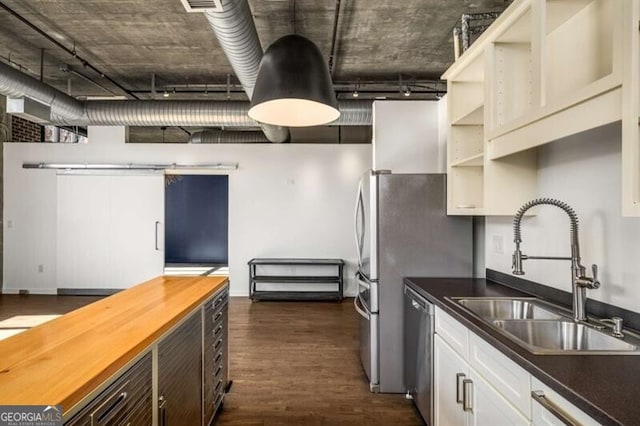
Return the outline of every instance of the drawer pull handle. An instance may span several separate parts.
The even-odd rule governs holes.
[[[215,342],[215,346],[214,349],[216,350],[220,349],[219,348],[222,344],[222,339],[218,339],[216,343]]]
[[[105,425],[117,414],[124,404],[127,398],[128,394],[124,389],[129,385],[129,381],[127,381],[113,394],[108,398],[95,410],[91,413],[90,417],[92,426],[96,426]]]
[[[160,396],[159,399],[158,409],[159,411],[159,426],[166,426],[166,404],[167,400],[163,397],[165,396]]]
[[[533,390],[531,393],[532,398],[564,424],[568,426],[581,426],[581,423],[576,420],[555,403],[547,399],[543,391],[537,390]]]
[[[214,361],[214,363],[218,363],[220,359],[221,359],[223,354],[221,353],[223,352],[219,352],[216,357]]]
[[[218,394],[214,402],[214,407],[218,408],[217,407],[221,400],[224,394],[223,393],[219,393],[221,394]]]
[[[220,373],[222,369],[222,365],[219,365],[214,374],[214,377],[217,377],[219,373]]]
[[[214,332],[214,337],[216,337],[222,332],[223,326],[221,325],[219,325]]]
[[[222,380],[220,379],[216,385],[215,388],[215,392],[216,394],[219,390],[222,384]]]
[[[223,314],[222,312],[218,312],[215,316],[214,318],[214,322],[218,320],[222,315]]]
[[[463,379],[463,411],[473,411],[473,403],[472,405],[473,397],[473,384],[472,380],[468,379]]]
[[[456,403],[461,404],[463,403],[463,398],[462,396],[463,392],[462,387],[462,383],[461,379],[463,379],[467,376],[463,373],[457,373],[456,376]]]

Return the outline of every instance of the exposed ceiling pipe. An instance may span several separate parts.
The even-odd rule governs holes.
[[[247,0],[222,0],[221,11],[205,11],[204,14],[229,62],[250,100],[252,98],[253,90],[257,76],[260,62],[263,53],[249,5]],[[289,140],[290,136],[288,128],[263,124],[261,122],[260,126],[268,139],[272,142],[284,142]]]
[[[331,43],[330,54],[329,58],[328,63],[330,74],[333,77],[334,72],[335,60],[337,54],[336,50],[337,44],[337,35],[338,27],[340,12],[341,0],[336,0],[336,5],[335,5],[333,26]]]
[[[77,126],[98,125],[150,126],[242,127],[247,128],[259,127],[257,123],[248,117],[249,102],[225,101],[130,100],[114,101],[89,101],[81,102],[46,84],[10,66],[0,62],[0,94],[10,97],[19,97],[26,96],[51,107],[51,120],[52,124]],[[340,118],[329,125],[353,126],[357,125],[366,126],[372,124],[372,101],[351,101],[339,101]]]
[[[198,144],[216,144],[223,143],[238,144],[261,143],[268,143],[270,142],[263,133],[253,131],[224,131],[217,129],[208,129],[200,131],[193,132],[189,138],[189,143]]]

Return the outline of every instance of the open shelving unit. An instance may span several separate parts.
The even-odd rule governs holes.
[[[640,216],[640,39],[638,28],[640,17],[640,0],[515,0],[454,64],[442,76],[448,83],[448,102],[449,124],[447,160],[449,178],[448,199],[448,214],[510,215],[515,213],[518,207],[535,195],[537,183],[537,147],[591,129],[622,120],[623,215]]]
[[[250,297],[252,301],[265,300],[332,300],[341,301],[343,297],[343,277],[344,259],[286,258],[255,258],[248,261],[249,269]],[[275,285],[284,284],[288,289],[265,289],[264,286]],[[306,285],[321,286],[320,290],[306,290],[302,287]]]
[[[448,183],[447,190],[449,214],[482,214],[483,200],[484,136],[484,100],[485,96],[484,77],[484,65],[481,54],[470,61],[469,65],[448,82],[447,109],[451,118],[447,144],[448,162]]]

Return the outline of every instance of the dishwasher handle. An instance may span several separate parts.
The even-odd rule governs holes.
[[[405,285],[404,289],[404,293],[411,301],[413,307],[418,310],[431,314],[433,313],[433,305],[415,291]]]

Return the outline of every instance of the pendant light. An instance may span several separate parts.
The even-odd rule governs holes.
[[[320,50],[314,43],[302,36],[291,34],[280,38],[267,48],[261,61],[248,115],[253,119],[261,123],[290,127],[303,127],[327,124],[337,119],[340,115],[328,67]]]

